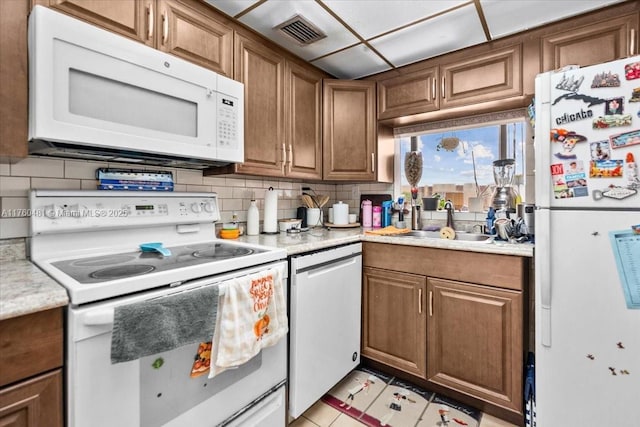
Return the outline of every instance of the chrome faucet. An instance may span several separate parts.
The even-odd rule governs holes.
[[[454,224],[453,217],[454,206],[450,200],[447,200],[444,205],[444,207],[447,211],[447,221],[446,226],[451,228],[453,229],[454,228]]]

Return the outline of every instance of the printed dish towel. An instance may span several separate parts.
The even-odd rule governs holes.
[[[284,267],[277,267],[258,273],[230,280],[221,284],[218,308],[218,314],[214,331],[209,379],[227,369],[237,367],[248,361],[264,348],[274,345],[288,333],[288,323],[283,281],[284,273]]]

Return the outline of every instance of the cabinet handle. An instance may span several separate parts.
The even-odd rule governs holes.
[[[445,78],[443,75],[442,80],[441,88],[442,92],[442,97],[443,99],[446,98],[446,94],[445,87],[446,87],[445,82]]]
[[[163,26],[162,43],[164,46],[167,42],[168,38],[169,28],[168,15],[166,10],[162,13]]]
[[[288,164],[289,162],[288,174],[291,174],[292,170],[293,154],[292,148],[292,144],[289,144],[289,153]]]
[[[435,100],[436,98],[436,79],[432,79],[432,100]]]
[[[147,36],[147,40],[151,40],[153,38],[154,22],[154,18],[153,5],[149,4],[147,8],[148,22],[147,21],[148,27]]]
[[[418,313],[421,314],[422,314],[422,289],[419,289],[419,296],[418,301],[419,299],[418,309]]]
[[[371,154],[372,162],[372,172],[375,173],[376,168],[375,157],[375,153],[372,152]]]
[[[432,317],[433,315],[433,291],[429,291],[429,316]]]
[[[635,40],[636,38],[635,29],[631,29],[630,32],[629,54],[629,56],[634,56],[635,54]]]
[[[282,145],[282,168],[281,166],[282,171],[282,175],[286,174],[285,173],[285,168],[287,160],[286,147],[284,142]]]

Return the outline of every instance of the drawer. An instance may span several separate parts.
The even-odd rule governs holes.
[[[30,314],[0,321],[0,387],[58,367],[63,366],[63,307]]]

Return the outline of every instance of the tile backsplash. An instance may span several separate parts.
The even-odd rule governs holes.
[[[246,222],[246,212],[253,197],[257,200],[262,220],[265,191],[271,187],[279,191],[278,218],[295,218],[297,206],[301,206],[300,197],[304,188],[308,187],[312,189],[311,193],[329,195],[329,201],[325,207],[325,215],[328,207],[339,200],[349,204],[351,213],[357,213],[360,194],[381,193],[392,194],[392,184],[341,184],[309,183],[287,180],[275,180],[267,178],[235,176],[231,177],[203,176],[202,171],[195,170],[149,167],[128,164],[47,158],[33,156],[14,164],[0,164],[0,206],[2,213],[0,220],[0,239],[27,237],[29,232],[28,201],[29,190],[36,189],[96,190],[95,170],[99,168],[110,168],[160,170],[172,171],[175,184],[174,191],[199,192],[217,192],[220,202],[221,222],[231,221],[235,213],[239,222]]]

